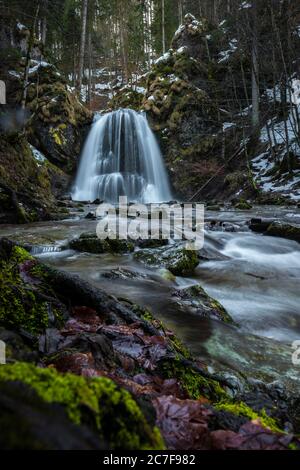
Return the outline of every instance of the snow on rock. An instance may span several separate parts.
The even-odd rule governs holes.
[[[238,40],[234,38],[229,41],[229,49],[224,51],[221,51],[219,54],[220,58],[217,63],[221,63],[227,61],[233,53],[237,50],[238,46]]]
[[[22,78],[21,77],[21,74],[19,72],[12,70],[8,72],[10,76],[14,77],[18,79]]]
[[[171,51],[166,52],[164,55],[161,56],[157,59],[156,59],[154,63],[157,64],[163,63],[167,63],[171,57]]]
[[[233,128],[231,127],[236,127],[236,123],[230,122],[224,122],[223,125],[223,131],[225,132],[227,130]]]
[[[292,176],[287,173],[281,174],[278,178],[275,171],[275,164],[273,156],[268,149],[267,151],[261,154],[252,160],[252,168],[255,182],[263,192],[268,193],[277,193],[277,194],[291,199],[296,201],[300,200],[300,170],[295,171]]]
[[[189,49],[185,46],[181,46],[183,47],[180,47],[177,51],[178,54],[182,54],[187,52],[188,50]]]
[[[291,90],[291,100],[292,104],[297,105],[295,106],[300,106],[300,80],[296,78],[295,78],[291,80],[291,86],[290,84]]]
[[[240,6],[239,9],[240,10],[248,9],[252,8],[252,4],[246,1],[243,1]]]
[[[38,163],[43,163],[47,160],[43,153],[40,152],[40,151],[30,144],[30,148],[32,152],[32,154],[35,159]]]
[[[55,69],[54,65],[48,63],[44,61],[39,62],[37,61],[31,61],[31,65],[32,63],[34,66],[29,68],[29,76],[33,75],[37,72],[38,72],[40,68],[50,68]],[[57,73],[58,77],[60,75],[58,71]]]
[[[18,31],[22,31],[27,30],[29,29],[23,24],[19,22],[18,22],[16,26]]]

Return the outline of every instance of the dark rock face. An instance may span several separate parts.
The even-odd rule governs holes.
[[[258,233],[262,233],[269,236],[285,238],[291,240],[293,240],[300,243],[300,227],[296,225],[280,222],[280,221],[256,219],[251,219],[249,226],[251,230]]]
[[[43,152],[50,162],[54,164],[69,174],[74,172],[76,168],[81,149],[86,135],[92,122],[92,115],[79,101],[76,95],[69,91],[64,79],[53,65],[41,62],[41,64],[33,62],[31,69],[30,82],[31,83],[28,94],[28,110],[33,113],[28,130],[28,137],[31,143]]]
[[[75,93],[69,89],[64,78],[54,66],[46,61],[42,45],[36,40],[31,55],[29,67],[28,85],[26,106],[27,110],[25,122],[22,123],[21,128],[27,123],[26,133],[29,141],[36,147],[43,152],[50,162],[56,165],[67,173],[73,173],[76,168],[82,145],[92,121],[92,114],[79,101]],[[21,24],[14,25],[6,24],[3,19],[0,24],[0,36],[3,40],[0,45],[0,56],[4,58],[1,62],[0,70],[7,87],[7,103],[16,110],[20,105],[22,96],[23,82],[29,34],[29,30]],[[12,126],[8,131],[16,131],[17,118],[15,110],[14,115],[8,116]]]
[[[59,211],[56,206],[55,196],[59,196],[65,190],[68,179],[62,171],[47,161],[40,162],[36,160],[24,134],[15,133],[13,134],[2,134],[0,137],[0,223],[24,223],[39,220],[48,220],[59,215]]]

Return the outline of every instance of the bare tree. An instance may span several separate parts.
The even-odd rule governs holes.
[[[82,7],[82,28],[81,32],[80,53],[79,60],[78,81],[78,87],[79,93],[81,90],[83,77],[84,61],[85,50],[86,40],[86,34],[87,18],[88,4],[88,0],[83,0]]]
[[[260,122],[260,102],[259,79],[259,71],[258,50],[258,46],[257,13],[257,1],[253,0],[252,7],[253,12],[252,19],[252,66],[252,125],[254,131],[258,129]]]
[[[165,0],[162,0],[161,6],[162,8],[162,46],[163,54],[165,54],[166,50],[166,42],[165,25]]]

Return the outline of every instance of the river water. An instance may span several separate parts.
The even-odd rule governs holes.
[[[163,270],[146,267],[134,260],[132,254],[114,256],[110,254],[99,255],[80,253],[69,250],[57,252],[44,247],[45,253],[38,254],[42,261],[80,276],[119,298],[127,299],[148,308],[182,339],[199,358],[209,365],[211,371],[225,372],[228,376],[232,372],[269,382],[277,380],[294,389],[300,385],[300,367],[292,364],[292,342],[300,339],[300,244],[280,238],[268,237],[249,231],[246,222],[254,217],[277,219],[300,224],[300,209],[290,208],[259,207],[249,211],[234,211],[206,212],[207,225],[204,254],[210,259],[201,261],[194,275],[187,278],[179,277],[172,279],[166,277]],[[0,236],[8,236],[19,241],[45,246],[60,246],[81,233],[95,230],[97,222],[74,214],[75,218],[71,220],[30,224],[23,226],[1,226]],[[238,326],[230,326],[214,320],[203,319],[187,307],[179,306],[172,295],[175,289],[183,288],[195,284],[200,284],[212,296],[223,304]],[[122,275],[113,279],[108,274],[117,269],[120,275],[120,269],[134,273],[130,277]],[[84,209],[88,211],[92,208],[88,206]]]

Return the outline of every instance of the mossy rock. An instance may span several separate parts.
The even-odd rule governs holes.
[[[109,253],[116,254],[128,253],[134,251],[134,244],[128,240],[110,239],[102,240],[98,238],[96,233],[83,233],[80,237],[73,240],[69,243],[70,248],[77,251],[90,253],[97,254]]]
[[[179,246],[175,247],[171,246],[166,248],[150,249],[145,249],[138,251],[134,254],[135,259],[143,263],[156,267],[163,267],[167,269],[176,276],[179,276],[189,274],[193,272],[199,263],[197,251],[187,249],[183,246]]]
[[[50,64],[46,65],[40,65],[33,63],[36,68],[36,72],[30,74],[29,79],[29,84],[26,105],[31,113],[31,117],[27,124],[26,131],[30,142],[36,147],[42,150],[48,159],[54,164],[68,173],[72,173],[75,169],[84,139],[89,127],[92,123],[93,115],[79,100],[77,94],[68,88],[66,81],[54,66]],[[16,102],[20,102],[22,94],[22,73],[20,73],[20,78],[16,80],[16,87],[15,98]]]
[[[1,269],[0,284],[0,295],[1,299],[0,314],[0,325],[10,328],[17,331],[22,330],[33,335],[38,335],[44,332],[47,327],[59,326],[63,324],[65,312],[60,310],[58,306],[47,300],[47,297],[54,296],[50,289],[43,285],[40,276],[40,272],[36,271],[37,266],[37,262],[27,251],[22,248],[14,245],[7,257],[0,252],[0,265]]]
[[[227,395],[225,391],[218,382],[208,377],[206,377],[198,371],[191,365],[187,361],[186,365],[179,356],[165,361],[161,361],[160,366],[160,371],[163,377],[168,378],[176,378],[179,382],[187,394],[190,399],[198,399],[204,397],[213,402],[217,402],[228,399]]]
[[[224,307],[215,299],[209,296],[205,290],[199,285],[195,285],[188,288],[175,291],[174,295],[178,303],[188,307],[192,309],[195,313],[204,317],[221,320],[226,323],[234,323],[231,317]]]
[[[63,172],[49,162],[39,162],[35,159],[31,148],[26,138],[26,134],[17,133],[15,134],[1,134],[0,139],[0,212],[2,222],[13,223],[26,223],[41,220],[50,220],[57,211],[54,193],[56,184],[63,183],[64,176]]]
[[[116,109],[124,108],[128,109],[132,109],[136,111],[140,111],[144,97],[144,94],[138,92],[128,87],[128,88],[122,90],[116,93],[114,97],[110,100],[108,104],[108,108],[115,110]]]
[[[240,200],[237,204],[234,205],[235,209],[242,210],[248,210],[252,209],[252,205],[248,202],[244,200]]]
[[[69,419],[77,425],[87,425],[96,431],[100,440],[108,443],[109,449],[136,450],[164,449],[164,445],[158,429],[148,424],[141,409],[129,392],[117,386],[112,380],[105,378],[97,378],[89,379],[71,374],[62,375],[52,368],[42,369],[28,363],[16,363],[12,365],[5,365],[0,367],[0,383],[9,383],[14,382],[21,383],[33,389],[41,400],[47,403],[55,403],[61,405],[66,412]]]
[[[295,225],[288,224],[279,222],[274,222],[267,227],[266,235],[285,238],[287,239],[296,241],[300,244],[300,227]]]
[[[214,406],[218,411],[225,411],[233,414],[238,416],[242,416],[247,418],[251,420],[259,421],[262,426],[269,429],[274,432],[284,433],[280,428],[276,420],[268,415],[263,408],[260,413],[258,413],[251,409],[249,406],[242,402],[237,403],[222,401]]]

